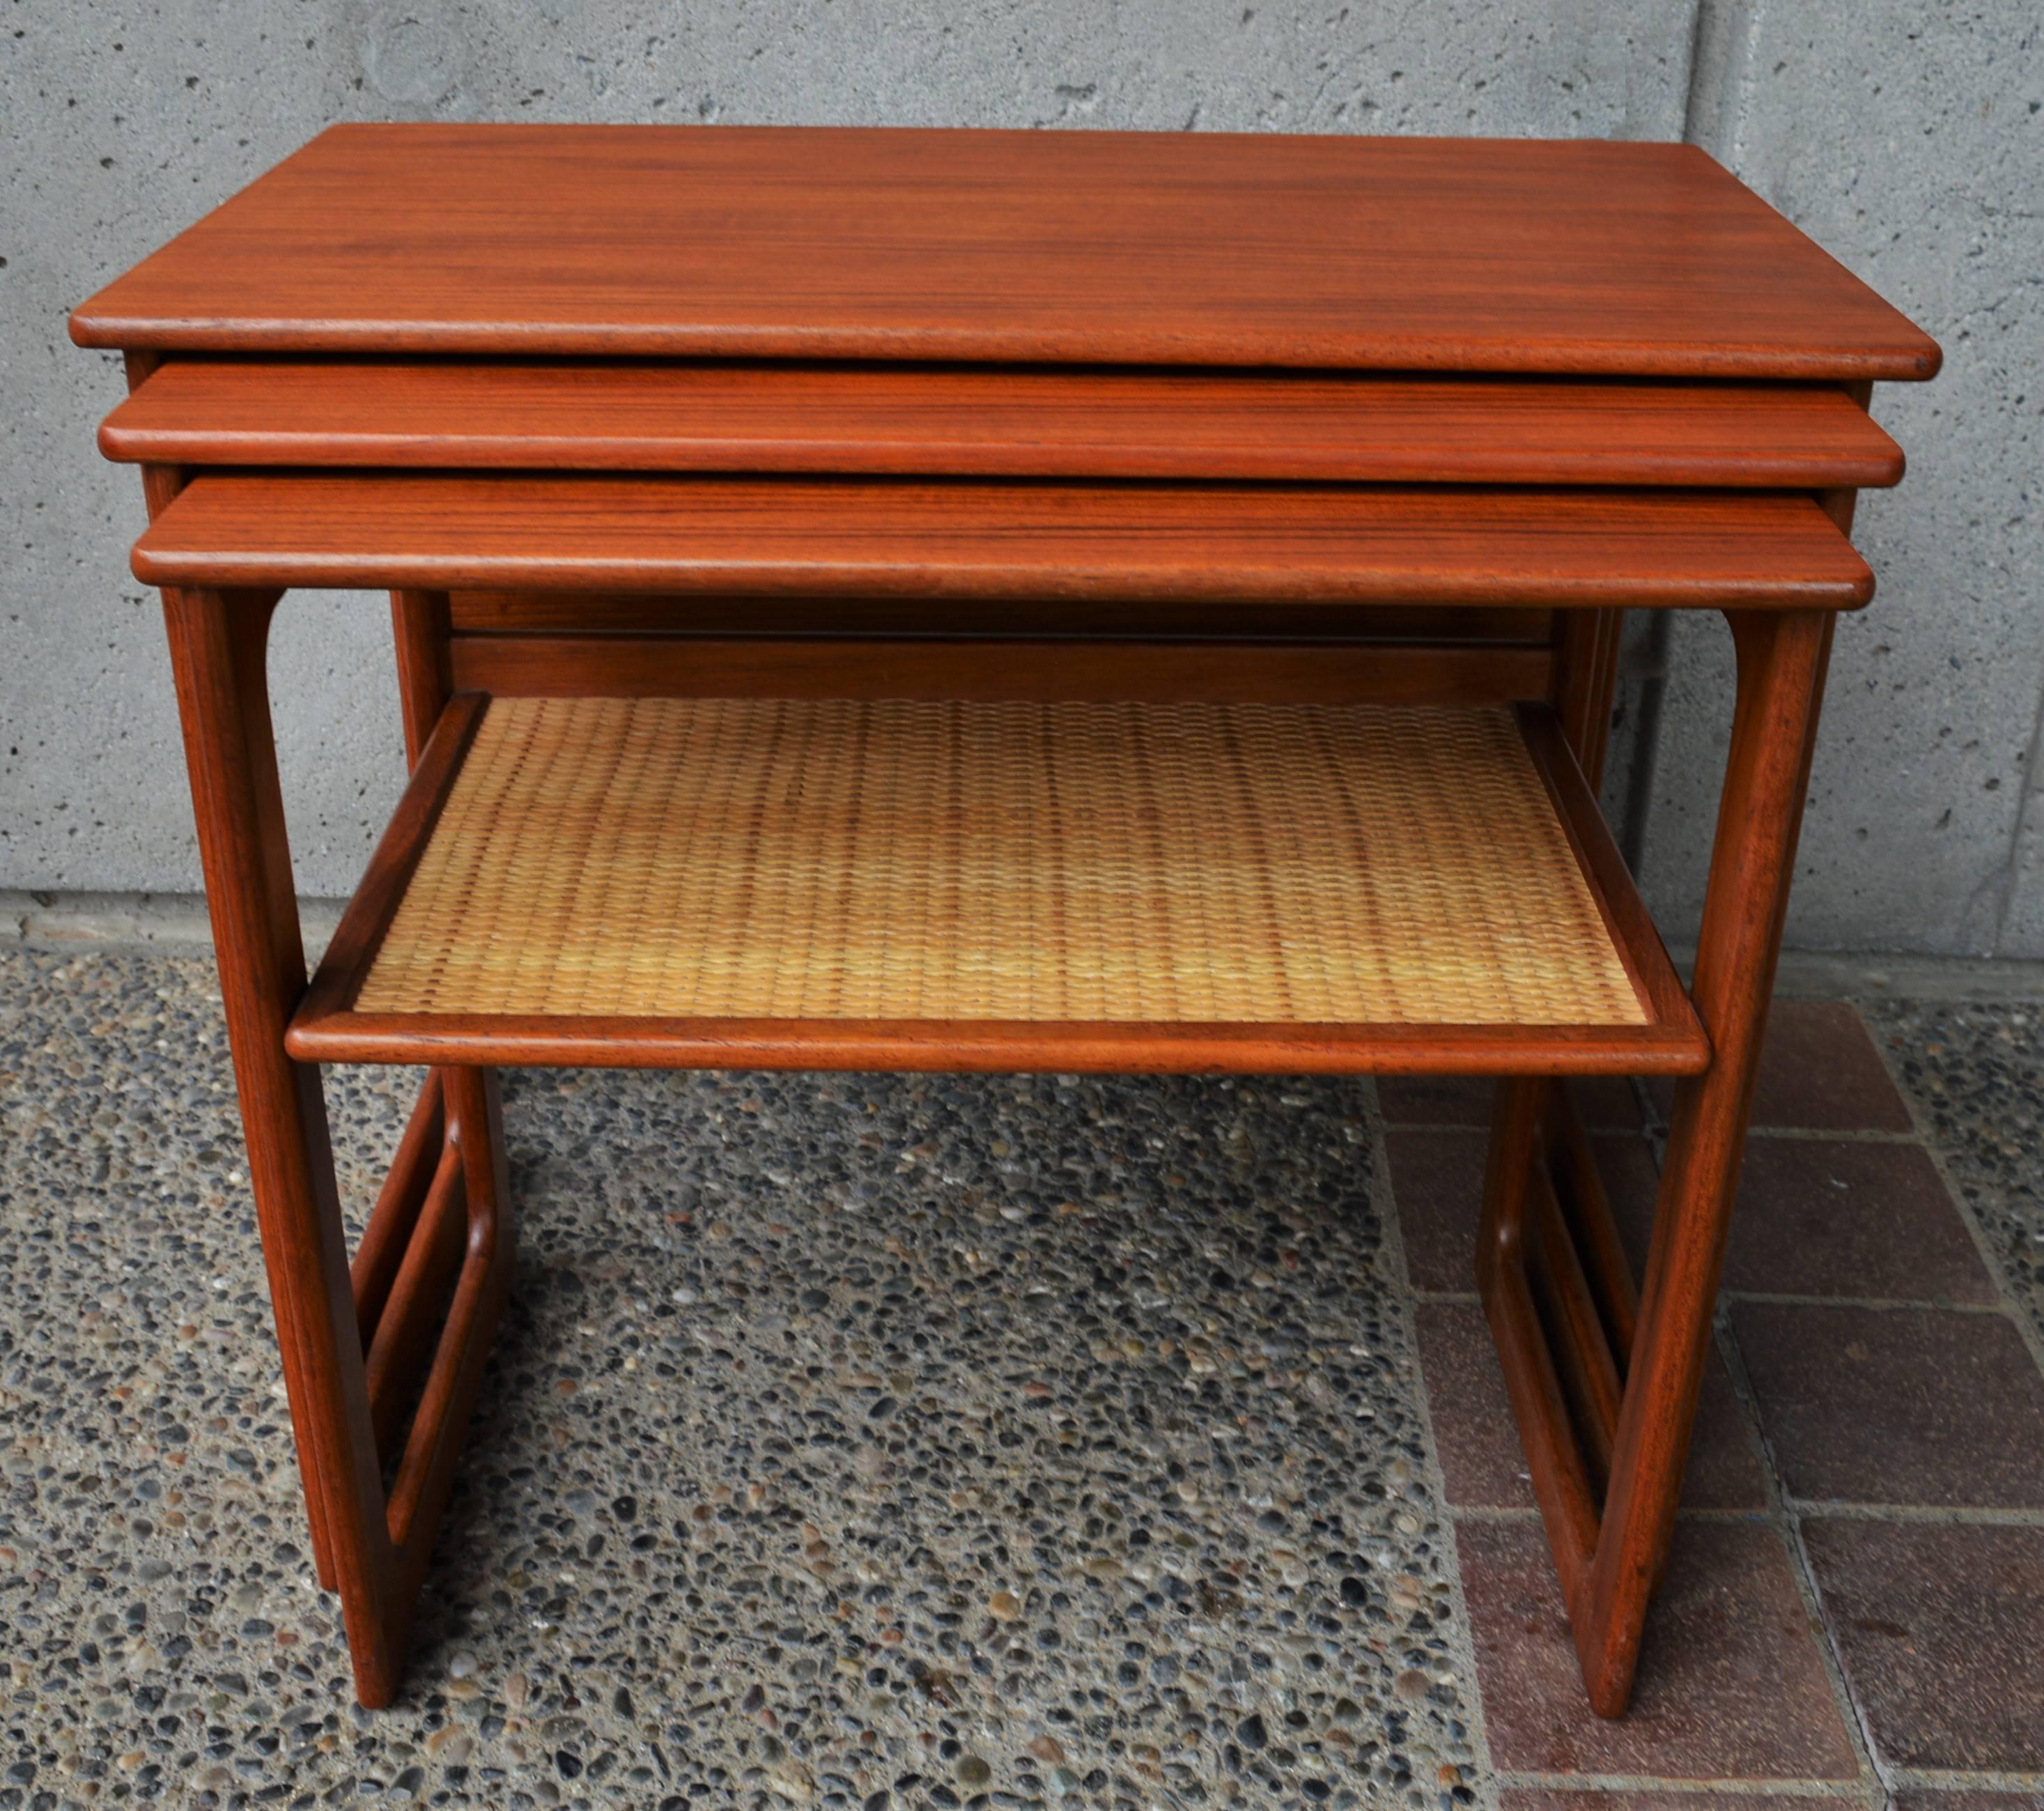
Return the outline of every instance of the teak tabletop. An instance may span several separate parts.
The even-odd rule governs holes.
[[[168,365],[102,425],[101,449],[114,460],[197,464],[778,472],[1508,484],[1816,488],[1893,485],[1903,474],[1902,450],[1840,389],[1797,383],[1604,383],[1316,371],[719,361],[401,360],[248,356],[186,358]]]
[[[1938,363],[1934,344],[1697,149],[1674,144],[1249,136],[726,128],[711,132],[600,126],[336,126],[78,310],[72,333],[83,344],[183,350],[1062,361],[1842,379],[1927,379]]]
[[[1475,1263],[1595,1708],[1622,1713],[1674,1526],[1837,613],[1868,603],[1874,577],[1849,540],[1857,487],[1896,483],[1903,456],[1866,413],[1873,382],[1933,375],[1936,344],[1700,152],[1677,145],[1189,135],[355,125],[328,132],[78,309],[73,338],[126,353],[130,395],[101,430],[107,456],[140,464],[151,519],[133,569],[162,587],[255,1194],[320,1580],[341,1597],[362,1702],[399,1690],[408,1625],[514,1259],[496,1064],[1493,1074],[1500,1079]],[[390,587],[409,783],[316,976],[305,971],[267,688],[267,628],[286,587]],[[1596,806],[1624,608],[1720,610],[1739,653],[1728,756],[1692,982],[1685,990]],[[1567,1079],[1651,1072],[1677,1089],[1645,1272],[1626,1259]],[[430,1074],[357,1248],[343,1235],[319,1063],[421,1063]]]

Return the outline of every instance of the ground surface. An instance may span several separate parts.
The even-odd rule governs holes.
[[[407,1691],[390,1711],[354,1709],[335,1605],[312,1578],[211,967],[203,958],[21,952],[0,956],[0,1810],[139,1800],[202,1806],[390,1797],[493,1805],[1496,1805],[1534,1811],[1700,1804],[1737,1811],[1758,1791],[1966,1811],[2037,1805],[2044,1772],[2044,1050],[2034,1008],[1879,1007],[1787,1007],[1778,1022],[1684,1523],[1633,1717],[1609,1726],[1587,1717],[1468,1275],[1479,1091],[1393,1082],[516,1075],[506,1090],[521,1249],[517,1290],[421,1614]],[[355,1071],[329,1078],[349,1213],[359,1220],[409,1102],[413,1077]],[[1592,1103],[1624,1213],[1644,1228],[1661,1107],[1618,1086]]]

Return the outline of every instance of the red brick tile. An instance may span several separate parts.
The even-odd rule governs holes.
[[[1649,1620],[1633,1702],[1624,1718],[1599,1719],[1589,1707],[1544,1534],[1536,1522],[1513,1520],[1458,1523],[1457,1536],[1493,1764],[1519,1773],[1619,1774],[1673,1780],[1850,1779],[1858,1776],[1854,1751],[1779,1538],[1763,1524],[1685,1521],[1679,1525],[1668,1573]]]
[[[1950,1790],[1927,1788],[1897,1792],[1890,1801],[1890,1811],[2044,1811],[2044,1790],[2003,1792],[1965,1789]],[[1785,1811],[1780,1800],[1773,1801],[1768,1811]]]
[[[1502,1371],[1482,1309],[1472,1303],[1427,1302],[1417,1305],[1417,1332],[1430,1413],[1449,1502],[1456,1508],[1532,1508],[1535,1505]],[[1713,1355],[1701,1399],[1681,1500],[1686,1507],[1742,1509],[1766,1507],[1765,1480],[1722,1363]]]
[[[1456,1508],[1522,1508],[1534,1503],[1508,1393],[1483,1310],[1473,1304],[1438,1302],[1418,1303],[1415,1320],[1428,1409],[1449,1504]]]
[[[1635,1280],[1642,1275],[1647,1240],[1658,1194],[1659,1174],[1650,1144],[1646,1138],[1604,1136],[1592,1140],[1600,1176],[1632,1263]]]
[[[1496,1082],[1493,1078],[1477,1076],[1384,1076],[1377,1077],[1376,1086],[1380,1105],[1389,1126],[1435,1126],[1483,1127],[1490,1125]]]
[[[1388,1125],[1489,1127],[1496,1083],[1493,1078],[1467,1076],[1382,1076],[1376,1082],[1379,1101]],[[1585,1123],[1593,1129],[1638,1130],[1643,1122],[1640,1105],[1631,1081],[1623,1077],[1593,1076],[1575,1079],[1569,1083]]]
[[[1567,1083],[1584,1124],[1592,1131],[1637,1132],[1644,1127],[1645,1117],[1639,1097],[1631,1081],[1623,1077],[1593,1076],[1574,1079]]]
[[[1672,1791],[1644,1791],[1631,1788],[1593,1790],[1555,1790],[1508,1788],[1500,1794],[1500,1811],[1849,1811],[1858,1801],[1758,1794]]]
[[[1856,1009],[1843,1002],[1777,1000],[1772,1004],[1753,1107],[1752,1122],[1756,1127],[1839,1132],[1868,1130],[1908,1132],[1913,1122]],[[1664,1118],[1673,1096],[1672,1083],[1657,1082],[1649,1090]]]
[[[1468,1131],[1401,1129],[1386,1133],[1386,1153],[1412,1286],[1424,1293],[1473,1293],[1475,1239],[1480,1221],[1488,1133]],[[1658,1177],[1650,1145],[1642,1136],[1612,1134],[1594,1139],[1600,1169],[1616,1216],[1650,1221]]]
[[[2029,1527],[1910,1525],[1821,1518],[1806,1524],[1804,1537],[1842,1664],[1879,1755],[1895,1767],[2031,1774],[2044,1767],[2044,1528]],[[1922,1796],[1952,1811],[1954,1802],[1937,1794]]]
[[[2044,1382],[2013,1325],[1999,1315],[1933,1309],[1885,1309],[1739,1302],[1732,1309],[1734,1330],[1777,1467],[1790,1494],[1806,1500],[1948,1506],[2044,1507]]]
[[[1916,1145],[1758,1136],[1747,1144],[1727,1251],[1723,1282],[1728,1290],[1756,1293],[1992,1304],[1996,1288],[1927,1154]],[[1613,1188],[1613,1211],[1636,1267],[1642,1267],[1654,1204],[1651,1194]]]
[[[1474,1263],[1475,1237],[1480,1220],[1487,1135],[1479,1132],[1405,1130],[1386,1134],[1386,1155],[1411,1284],[1424,1292],[1467,1293],[1475,1290]]]

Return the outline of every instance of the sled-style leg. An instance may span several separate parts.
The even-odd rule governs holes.
[[[1478,1276],[1552,1545],[1589,1696],[1600,1715],[1617,1717],[1628,1704],[1649,1601],[1666,1559],[1702,1376],[1808,781],[1834,619],[1825,612],[1728,612],[1739,656],[1738,696],[1692,993],[1713,1048],[1710,1069],[1678,1084],[1646,1275],[1635,1303],[1581,1130],[1546,1081],[1516,1078],[1500,1085],[1477,1259]]]
[[[482,1071],[436,1070],[413,1115],[350,1275],[319,1071],[286,1057],[282,1036],[307,982],[267,694],[266,648],[277,593],[170,590],[164,605],[250,1171],[319,1576],[341,1599],[359,1699],[372,1707],[394,1697],[417,1586],[509,1276],[512,1255],[504,1157],[494,1082]],[[396,1469],[386,1496],[386,1458]]]

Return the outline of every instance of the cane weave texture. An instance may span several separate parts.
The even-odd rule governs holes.
[[[492,702],[355,1004],[359,1012],[743,1018],[1476,1025],[1642,1024],[1646,1017],[1513,719],[1504,709],[1210,704],[993,703],[739,699],[500,698]]]

